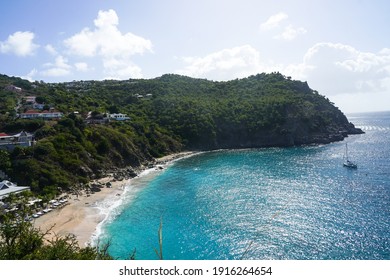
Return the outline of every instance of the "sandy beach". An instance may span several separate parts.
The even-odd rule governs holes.
[[[48,213],[34,220],[34,226],[41,229],[44,232],[50,229],[50,233],[47,237],[47,239],[53,238],[55,235],[62,236],[74,234],[80,246],[83,247],[90,243],[92,237],[96,230],[98,225],[104,220],[105,214],[100,213],[98,206],[105,200],[114,198],[122,195],[126,186],[131,184],[133,180],[137,180],[138,175],[136,178],[120,181],[115,181],[113,177],[107,177],[94,181],[103,185],[110,181],[111,185],[111,188],[105,187],[100,191],[93,194],[72,195],[68,200],[67,204]],[[165,165],[175,160],[183,158],[195,154],[192,152],[183,152],[180,153],[169,155],[156,160],[155,165]]]
[[[102,188],[101,191],[90,195],[84,194],[78,196],[72,195],[67,204],[60,208],[54,209],[50,212],[34,220],[35,227],[39,228],[44,232],[50,229],[50,233],[47,237],[48,240],[56,235],[63,236],[70,234],[75,235],[81,247],[84,247],[90,240],[92,235],[95,231],[97,226],[105,217],[104,215],[99,213],[98,203],[99,203],[106,199],[122,194],[125,186],[130,180],[113,182],[113,177],[107,177],[96,181],[103,184],[107,182],[111,182],[111,188]]]

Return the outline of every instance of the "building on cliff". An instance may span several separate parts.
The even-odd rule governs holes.
[[[22,132],[16,134],[12,134],[0,133],[0,149],[11,151],[17,146],[29,147],[33,145],[33,134],[28,133],[24,131],[20,131]]]

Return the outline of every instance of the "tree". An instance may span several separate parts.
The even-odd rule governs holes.
[[[113,258],[108,253],[108,244],[100,248],[88,246],[81,249],[74,235],[69,235],[62,237],[55,235],[54,238],[48,239],[50,235],[50,230],[43,232],[33,226],[33,224],[23,219],[17,219],[15,214],[6,214],[1,216],[0,233],[0,260],[96,260],[94,259],[108,260]],[[21,217],[25,217],[26,213],[20,212],[17,214]]]
[[[119,113],[119,110],[117,106],[116,105],[112,105],[107,108],[108,110],[111,114],[118,113]]]
[[[10,155],[7,151],[3,150],[0,150],[0,170],[6,171],[7,170],[11,167],[11,164]]]
[[[37,96],[35,100],[37,103],[42,104],[46,103],[47,101],[45,97],[41,96]]]

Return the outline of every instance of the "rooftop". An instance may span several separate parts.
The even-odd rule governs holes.
[[[5,180],[0,182],[0,200],[12,193],[18,193],[30,189],[30,187],[26,186],[19,186],[9,181]]]

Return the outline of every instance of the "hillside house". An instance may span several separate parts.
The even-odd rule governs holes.
[[[9,195],[9,194],[14,193],[19,193],[28,190],[30,190],[30,187],[24,186],[20,186],[20,187],[9,181],[5,180],[0,182],[0,200],[1,200]]]
[[[23,99],[25,103],[26,107],[35,109],[36,110],[43,110],[45,106],[46,105],[42,103],[38,103],[36,100],[36,96],[27,96],[23,98]]]
[[[63,113],[54,110],[46,111],[48,110],[43,111],[29,110],[24,113],[22,113],[20,114],[20,118],[25,119],[59,119],[63,117]]]
[[[6,150],[10,151],[14,149],[16,146],[29,147],[33,145],[33,134],[28,133],[24,131],[21,132],[16,134],[12,134],[12,135],[4,133],[0,133],[0,149]]]
[[[111,114],[110,113],[109,118],[112,119],[119,121],[130,120],[130,116],[129,118],[126,114],[118,113],[113,113],[115,114]]]
[[[3,89],[18,93],[22,92],[22,88],[12,85],[9,85],[7,86]]]
[[[24,97],[24,99],[26,103],[26,104],[30,104],[31,105],[35,103],[36,101],[36,96],[28,96]]]

